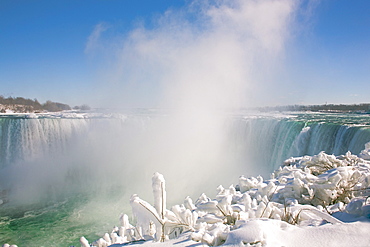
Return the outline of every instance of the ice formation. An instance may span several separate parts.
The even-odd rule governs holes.
[[[131,242],[148,240],[153,241],[164,241],[186,234],[194,241],[210,245],[239,244],[266,246],[274,246],[276,239],[271,234],[264,234],[269,228],[273,232],[288,230],[301,234],[315,235],[322,229],[326,229],[331,225],[337,225],[335,232],[340,236],[341,232],[352,231],[356,233],[355,226],[341,221],[335,217],[335,213],[342,213],[349,214],[355,217],[370,218],[370,204],[367,199],[370,195],[370,159],[369,155],[370,144],[367,144],[365,150],[358,156],[349,153],[339,156],[329,155],[323,152],[316,155],[288,159],[282,166],[273,173],[270,179],[264,180],[261,176],[248,178],[241,176],[238,185],[227,188],[219,186],[216,198],[212,200],[203,193],[194,203],[190,197],[186,198],[183,204],[173,206],[170,210],[166,208],[166,201],[165,180],[161,174],[155,172],[153,180],[154,207],[134,194],[131,199],[133,214],[136,218],[136,226],[129,224],[127,215],[121,215],[121,228],[115,227],[110,234],[106,233],[102,238],[94,242],[91,246],[104,247],[113,244],[121,244]],[[82,246],[89,246],[87,240],[82,237],[81,242]],[[369,229],[368,225],[362,229]],[[280,235],[288,234],[284,231]],[[304,234],[302,229],[307,229]],[[286,241],[291,244],[295,242]]]
[[[361,152],[359,155],[359,157],[365,159],[370,160],[370,142],[365,144],[365,149],[362,151]]]

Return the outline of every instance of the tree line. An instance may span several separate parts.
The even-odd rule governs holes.
[[[263,107],[259,107],[258,110],[266,112],[267,111],[303,111],[324,112],[355,112],[370,113],[370,103],[363,103],[361,104],[335,104],[313,105],[291,105],[285,106]]]
[[[54,112],[66,110],[71,110],[71,107],[69,105],[57,102],[54,102],[49,100],[42,104],[36,99],[29,99],[21,97],[5,97],[0,95],[0,106],[1,104],[0,111],[5,113],[6,109],[7,109],[11,110],[15,112],[40,112],[45,111]],[[87,105],[84,105],[80,106],[76,106],[72,109],[90,110],[90,107]]]

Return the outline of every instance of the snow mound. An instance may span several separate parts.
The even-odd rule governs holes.
[[[131,199],[131,205],[137,223],[135,227],[129,223],[127,215],[121,215],[121,228],[116,227],[91,245],[99,247],[113,246],[140,241],[147,243],[170,241],[163,245],[172,244],[179,237],[188,239],[181,242],[184,246],[192,244],[223,245],[278,246],[368,246],[370,242],[368,235],[370,228],[370,205],[367,199],[370,195],[370,161],[349,153],[339,156],[329,155],[322,152],[317,155],[292,158],[285,161],[283,165],[272,174],[271,179],[265,180],[260,176],[248,178],[241,176],[238,185],[227,188],[219,185],[216,199],[211,199],[203,193],[194,203],[190,196],[186,198],[183,204],[173,206],[170,210],[166,208],[166,201],[165,180],[161,174],[155,172],[153,180],[154,207],[134,194]],[[351,223],[345,223],[333,216],[341,214],[341,218],[361,219]],[[89,246],[88,241],[82,237],[81,242],[82,246]],[[370,149],[368,144],[362,154]]]

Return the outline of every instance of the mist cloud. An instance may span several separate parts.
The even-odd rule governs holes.
[[[296,11],[299,6],[299,1],[286,0],[242,1],[213,1],[193,1],[186,8],[175,10],[169,10],[157,19],[148,27],[143,24],[137,26],[130,32],[109,40],[103,40],[102,34],[106,29],[106,25],[98,24],[90,36],[85,50],[91,52],[99,41],[109,47],[103,52],[110,53],[109,59],[110,69],[105,69],[100,79],[105,82],[103,86],[105,95],[110,98],[102,104],[109,104],[113,98],[118,99],[113,103],[128,107],[136,106],[143,107],[159,106],[190,107],[205,107],[226,108],[243,106],[254,103],[247,100],[256,85],[265,79],[263,74],[274,73],[270,68],[274,68],[284,54],[286,42],[291,38],[291,28],[294,24]]]
[[[102,83],[100,94],[106,97],[105,106],[117,108],[138,107],[159,107],[171,112],[170,117],[154,121],[147,128],[145,134],[139,139],[133,136],[132,145],[128,145],[133,151],[125,157],[127,164],[136,164],[136,170],[145,171],[149,176],[157,171],[165,175],[169,181],[180,186],[178,176],[199,182],[191,184],[199,189],[200,180],[212,187],[216,186],[204,178],[217,178],[217,183],[223,183],[221,176],[225,179],[236,179],[235,174],[239,175],[249,173],[252,168],[245,160],[238,162],[234,150],[229,149],[230,139],[225,111],[253,105],[258,97],[259,102],[270,96],[263,91],[271,86],[270,82],[279,66],[279,59],[284,56],[287,42],[291,37],[291,29],[294,25],[296,11],[299,7],[299,2],[291,0],[237,0],[233,1],[216,0],[212,1],[193,1],[185,9],[169,10],[148,27],[144,23],[137,26],[129,32],[116,37],[110,41],[102,37],[98,27],[96,33],[92,33],[91,40],[95,42],[97,36],[105,45],[110,44],[106,51],[105,57],[109,57],[110,68],[105,68],[100,79]],[[190,189],[189,181],[182,181],[184,188]]]
[[[100,39],[103,33],[108,29],[108,25],[105,23],[98,23],[94,28],[92,32],[87,39],[87,41],[84,52],[89,55],[90,54],[96,52],[99,48],[101,44],[100,41]]]

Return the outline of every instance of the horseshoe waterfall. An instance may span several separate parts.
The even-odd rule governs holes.
[[[81,235],[96,239],[116,222],[118,217],[122,211],[130,211],[128,202],[132,193],[139,193],[150,198],[150,192],[146,192],[147,183],[154,172],[158,171],[164,174],[168,183],[173,185],[166,190],[173,203],[183,200],[187,195],[199,196],[201,192],[214,193],[214,189],[220,184],[227,186],[237,182],[240,175],[251,176],[261,175],[268,176],[288,158],[309,155],[315,155],[323,151],[328,154],[342,155],[348,152],[358,155],[370,140],[370,116],[365,114],[317,113],[228,113],[226,117],[215,118],[214,124],[210,124],[202,128],[192,124],[192,119],[175,118],[163,111],[142,109],[123,114],[83,113],[69,112],[58,114],[4,115],[0,116],[0,243],[11,242],[20,246],[78,246]],[[215,138],[214,125],[221,126],[216,128],[218,132],[223,131],[222,138]],[[195,132],[186,132],[190,128]]]

